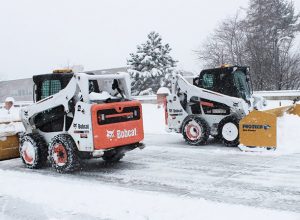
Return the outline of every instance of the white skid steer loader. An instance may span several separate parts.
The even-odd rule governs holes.
[[[26,129],[26,133],[20,139],[20,156],[25,165],[29,168],[38,168],[44,165],[48,158],[53,167],[59,172],[68,172],[79,169],[81,159],[87,159],[101,157],[106,161],[117,162],[124,156],[125,152],[139,147],[143,147],[142,141],[144,137],[141,102],[131,99],[130,89],[130,79],[128,73],[107,74],[97,75],[82,73],[67,73],[55,71],[53,74],[46,74],[33,76],[35,103],[21,110],[21,115],[22,121]]]
[[[275,109],[267,111],[256,111],[263,106],[264,102],[263,98],[252,95],[252,90],[250,76],[248,67],[234,66],[224,66],[219,68],[203,70],[198,77],[193,79],[193,84],[189,83],[184,77],[179,74],[174,74],[171,80],[172,86],[171,91],[166,97],[165,104],[167,129],[182,134],[186,142],[192,145],[201,145],[206,143],[210,135],[221,141],[227,146],[237,146],[244,151],[251,151],[255,148],[261,150],[276,148],[276,119],[280,114],[277,112],[284,112],[299,114],[300,107],[296,105],[281,109]]]

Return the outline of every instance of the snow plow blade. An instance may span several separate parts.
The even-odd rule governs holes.
[[[277,146],[277,117],[281,117],[285,114],[294,114],[300,116],[300,105],[299,104],[295,105],[282,107],[264,111],[258,111],[254,110],[254,111],[250,113],[240,121],[239,127],[240,139],[240,144],[238,147],[243,151],[256,151],[275,150]]]
[[[11,159],[19,157],[19,139],[18,135],[12,135],[14,136],[9,136],[4,138],[0,138],[0,161],[2,160]]]

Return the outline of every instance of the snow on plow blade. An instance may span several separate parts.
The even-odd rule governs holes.
[[[240,143],[239,148],[243,151],[254,151],[271,150],[275,150],[277,146],[277,117],[282,117],[285,113],[290,114],[294,114],[300,116],[300,105],[299,104],[295,105],[282,107],[264,111],[258,111],[254,110],[254,111],[250,113],[240,121],[239,129],[240,131]]]
[[[19,137],[16,135],[12,135],[14,136],[3,137],[5,138],[0,138],[0,160],[3,160],[15,158],[19,157]]]

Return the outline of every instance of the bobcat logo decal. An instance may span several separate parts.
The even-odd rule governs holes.
[[[107,138],[111,140],[114,138],[119,139],[130,138],[136,136],[137,136],[137,129],[136,128],[128,130],[126,129],[120,130],[116,130],[116,133],[115,130],[106,130],[107,134],[106,135]]]
[[[114,131],[116,130],[107,130],[107,135],[106,135],[108,139],[112,140],[110,139],[114,138]]]

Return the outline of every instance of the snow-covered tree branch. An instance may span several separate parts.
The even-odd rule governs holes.
[[[131,53],[130,57],[127,61],[129,68],[129,72],[132,78],[132,95],[140,95],[147,94],[155,92],[162,86],[168,86],[168,78],[174,69],[177,61],[172,58],[170,54],[172,48],[167,44],[163,44],[161,36],[155,32],[151,32],[148,36],[147,42],[137,46],[137,53]]]

